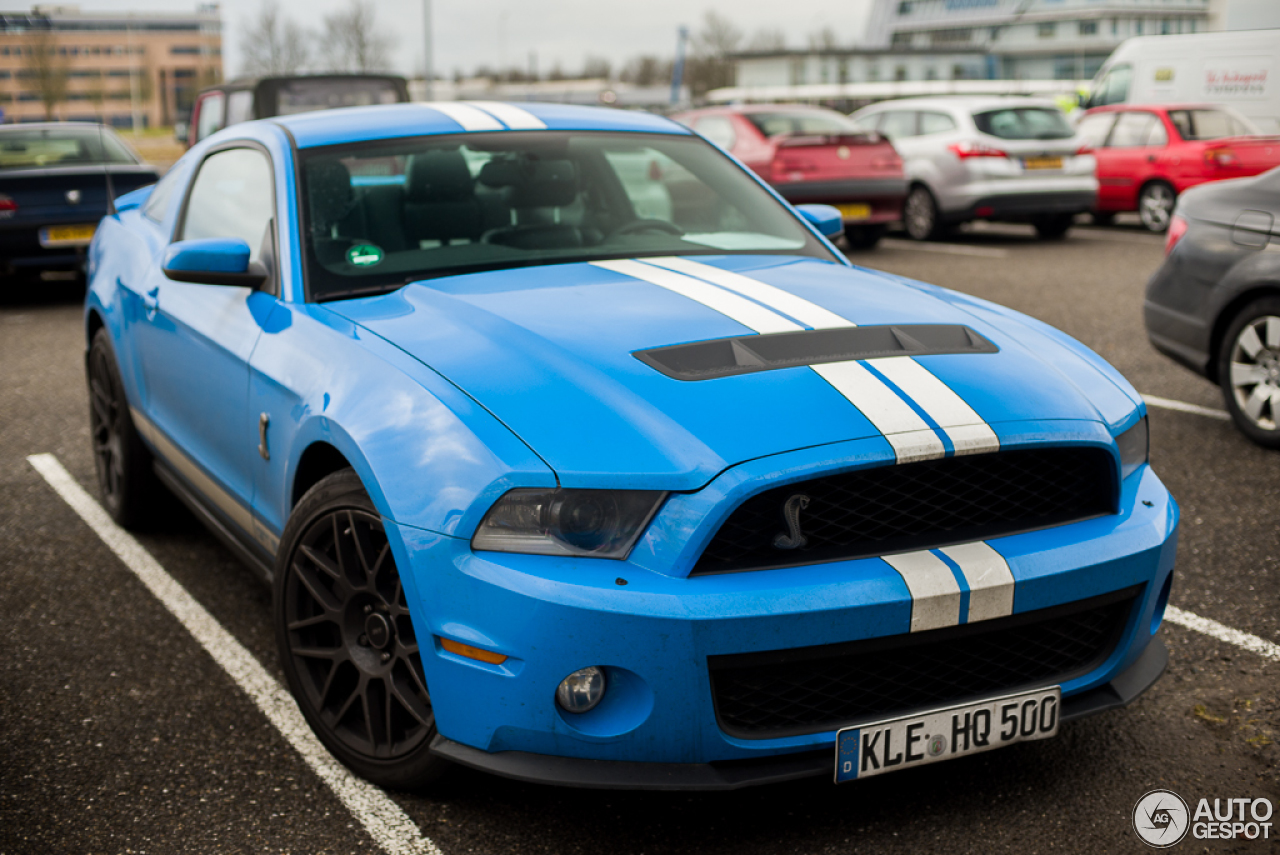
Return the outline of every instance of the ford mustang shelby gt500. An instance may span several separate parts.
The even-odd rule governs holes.
[[[1060,721],[1127,704],[1160,676],[1168,657],[1156,634],[1170,592],[1179,512],[1149,463],[1143,402],[1119,373],[1070,338],[1013,311],[936,287],[851,266],[818,232],[840,226],[830,209],[793,210],[726,154],[674,122],[648,115],[547,105],[442,102],[338,110],[237,124],[194,146],[157,185],[123,196],[91,244],[86,324],[92,436],[105,507],[126,526],[148,518],[164,485],[274,585],[274,624],[289,688],[322,742],[357,772],[388,786],[422,785],[455,762],[526,780],[613,787],[720,788],[820,774],[847,781],[1056,734]]]

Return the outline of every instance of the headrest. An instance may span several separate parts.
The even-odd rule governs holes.
[[[497,188],[512,187],[512,195],[509,201],[513,208],[558,207],[572,204],[577,198],[578,186],[575,166],[571,160],[491,160],[480,170],[479,181],[484,185]]]
[[[323,231],[346,215],[350,211],[353,195],[349,170],[340,162],[333,159],[307,163],[306,171],[308,197],[313,228]]]
[[[472,179],[465,158],[459,150],[432,150],[412,156],[408,162],[406,180],[406,201],[413,203],[457,202],[471,197],[475,194]]]

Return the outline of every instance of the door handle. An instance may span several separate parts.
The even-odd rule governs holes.
[[[147,319],[153,320],[158,310],[159,296],[159,286],[143,294],[143,302]]]

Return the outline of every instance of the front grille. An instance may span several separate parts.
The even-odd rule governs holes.
[[[1141,586],[1088,600],[975,624],[857,642],[766,653],[708,657],[716,715],[723,731],[738,738],[763,739],[825,731],[1046,685],[1059,684],[1094,670],[1115,650]]]
[[[1062,524],[1114,512],[1114,462],[1108,450],[1091,447],[1053,447],[1006,451],[857,470],[774,488],[748,499],[728,517],[697,561],[691,575],[733,572],[874,556],[930,548],[1000,536]],[[775,541],[790,542],[791,529],[783,510],[794,496],[808,497],[797,519],[806,545],[791,549],[779,548]]]

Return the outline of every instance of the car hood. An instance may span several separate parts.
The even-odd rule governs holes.
[[[326,303],[327,308],[406,351],[460,388],[497,417],[548,463],[564,486],[696,490],[731,465],[773,454],[848,440],[883,436],[882,432],[830,382],[805,365],[693,381],[673,379],[633,355],[646,349],[754,334],[754,330],[689,296],[588,262],[478,273],[413,283],[390,295]],[[1141,406],[1136,394],[1110,367],[1070,338],[1016,313],[937,288],[870,271],[817,260],[760,256],[701,256],[691,260],[749,277],[828,310],[855,325],[965,324],[997,346],[998,352],[917,356],[915,360],[956,393],[997,436],[1026,421],[1083,420],[1106,422],[1114,433]],[[917,411],[929,415],[928,406],[899,391]]]

